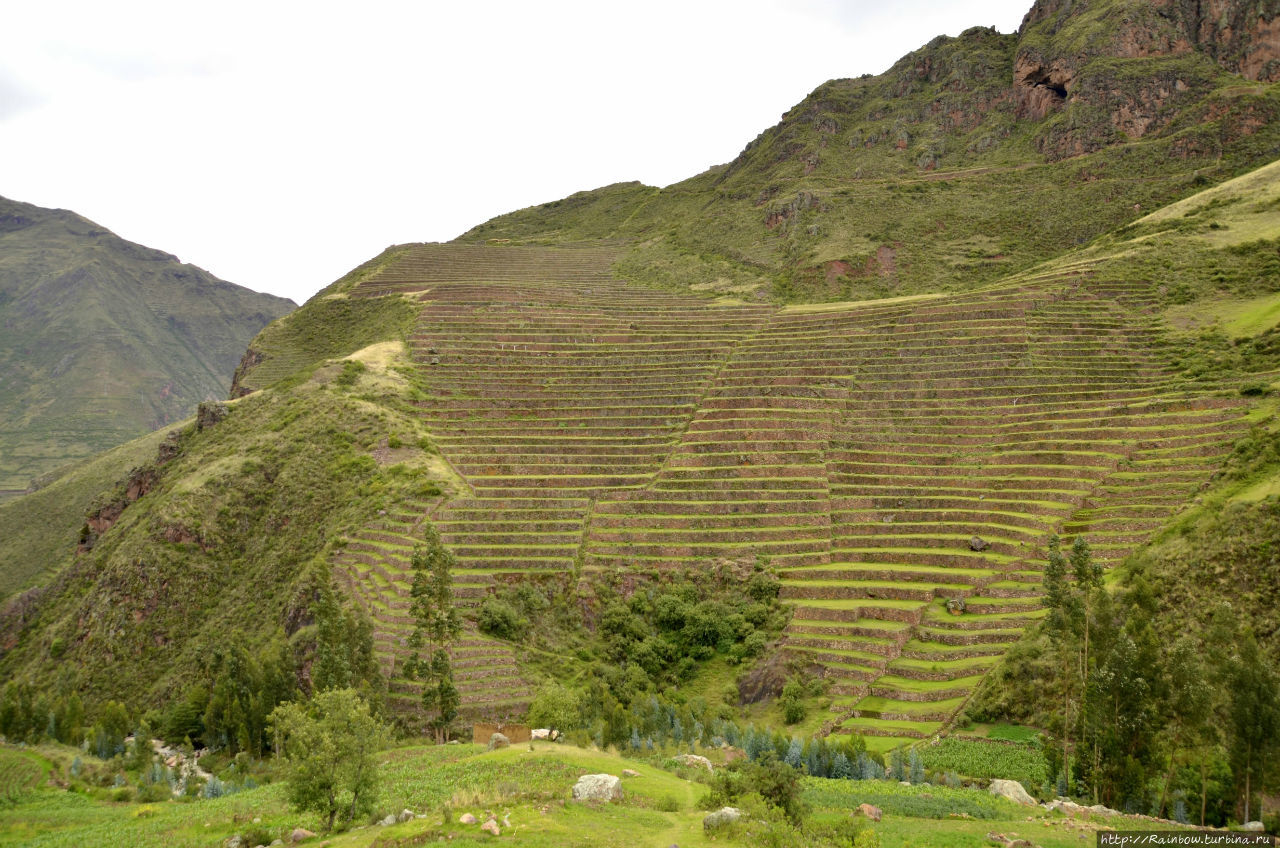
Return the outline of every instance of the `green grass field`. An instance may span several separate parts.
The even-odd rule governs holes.
[[[324,844],[337,848],[370,848],[446,842],[457,845],[489,844],[494,838],[458,821],[467,812],[484,821],[488,813],[511,821],[497,841],[540,848],[555,846],[653,846],[754,845],[750,829],[711,840],[703,833],[701,801],[709,787],[649,763],[565,745],[538,743],[489,752],[477,744],[394,748],[382,753],[382,792],[374,821],[407,808],[420,817],[388,826],[362,823],[346,832],[314,837],[304,844]],[[43,782],[47,770],[63,781],[74,750],[59,747],[30,750],[0,749],[0,793],[9,799],[0,809],[0,846],[88,846],[219,846],[238,833],[250,845],[288,838],[295,826],[320,832],[320,821],[313,815],[290,812],[282,783],[271,783],[215,799],[171,801],[144,804],[108,801]],[[1079,845],[1080,836],[1107,823],[1100,819],[1069,821],[1062,816],[995,798],[985,791],[928,784],[905,786],[891,780],[850,781],[803,778],[803,799],[811,806],[811,822],[828,827],[850,818],[861,802],[881,808],[884,820],[873,826],[883,846],[973,846],[989,831],[1016,832],[1047,848]],[[623,779],[623,801],[605,805],[573,803],[570,790],[580,775],[591,773],[621,774],[624,768],[640,773]]]

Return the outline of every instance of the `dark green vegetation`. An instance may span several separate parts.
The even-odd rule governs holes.
[[[1045,758],[1052,781],[1043,778],[1044,794],[1078,795],[1129,811],[1220,826],[1239,814],[1244,821],[1259,818],[1258,791],[1278,779],[1275,764],[1280,753],[1280,668],[1259,646],[1255,625],[1274,643],[1274,602],[1259,607],[1256,592],[1275,594],[1275,576],[1251,579],[1248,572],[1271,565],[1275,499],[1256,507],[1237,507],[1148,549],[1122,567],[1115,592],[1102,587],[1082,537],[1077,537],[1068,560],[1054,547],[1045,574],[1048,617],[1011,651],[967,710],[979,721],[994,716],[1018,718],[1050,729]],[[1192,542],[1195,562],[1177,559],[1177,549]],[[1236,525],[1247,514],[1252,523]]]
[[[345,825],[366,817],[374,810],[378,798],[379,770],[376,758],[388,740],[384,729],[354,691],[349,689],[330,689],[319,693],[307,704],[288,703],[272,712],[271,723],[279,741],[279,754],[286,767],[290,801],[295,810],[316,812],[325,820],[326,830],[332,830],[338,817]]]
[[[107,749],[121,733],[120,710],[166,734],[254,760],[274,745],[265,720],[274,707],[332,688],[360,687],[377,714],[410,731],[525,718],[565,731],[569,740],[655,760],[729,744],[747,755],[707,790],[684,788],[609,820],[619,829],[687,840],[695,801],[741,800],[749,821],[722,834],[749,844],[869,840],[833,811],[857,798],[929,827],[930,845],[979,841],[1010,808],[959,786],[970,779],[1016,778],[1044,799],[1061,792],[1146,813],[1218,823],[1257,816],[1257,798],[1275,787],[1277,608],[1280,344],[1280,99],[1256,19],[1230,13],[1202,22],[1183,4],[1153,17],[1144,3],[1038,4],[1018,36],[978,29],[930,43],[882,76],[826,83],[728,165],[662,190],[624,183],[498,218],[453,244],[392,247],[257,336],[241,364],[227,418],[166,441],[163,460],[130,476],[73,526],[81,550],[43,568],[53,580],[11,602],[3,616],[6,733],[68,741],[77,690],[86,692],[79,729]],[[533,803],[534,795],[493,793],[492,753],[452,774],[482,784],[474,803]],[[917,835],[887,819],[878,836],[918,844]],[[1076,833],[1045,833],[1038,844],[1075,844]],[[96,485],[71,472],[68,494]],[[1019,721],[981,734],[974,721]]]
[[[291,301],[237,287],[160,251],[127,242],[94,223],[65,210],[51,210],[0,198],[0,379],[0,497],[26,489],[35,478],[189,416],[198,402],[225,397],[231,374],[249,339],[268,323],[295,308]]]

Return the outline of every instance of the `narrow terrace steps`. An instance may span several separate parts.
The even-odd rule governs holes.
[[[1039,569],[1049,532],[1086,532],[1102,560],[1116,561],[1170,517],[1173,508],[1213,473],[1243,420],[1238,399],[1204,397],[1174,380],[1154,322],[1132,310],[1153,296],[1148,285],[1096,281],[1067,270],[956,295],[816,308],[727,307],[610,279],[616,244],[587,249],[439,245],[414,248],[361,291],[420,291],[423,306],[411,345],[421,372],[423,422],[477,497],[445,503],[432,516],[467,565],[458,592],[473,600],[488,585],[477,578],[569,568],[698,567],[719,557],[770,557],[795,608],[786,650],[825,667],[840,691],[841,730],[912,739],[934,732],[1024,626],[1041,615]],[[367,534],[344,555],[367,583],[363,595],[391,621],[395,618],[394,539]],[[947,616],[940,597],[966,596],[966,614]],[[987,544],[981,552],[968,548],[974,534]],[[386,524],[376,532],[414,535]]]

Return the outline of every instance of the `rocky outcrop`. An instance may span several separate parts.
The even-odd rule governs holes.
[[[117,495],[108,502],[90,513],[82,530],[77,549],[77,553],[84,553],[92,549],[99,538],[109,530],[119,519],[127,507],[152,490],[159,480],[160,474],[154,466],[146,466],[133,469]]]
[[[1181,108],[1212,88],[1218,67],[1256,81],[1280,80],[1280,0],[1246,3],[1223,0],[1155,0],[1145,3],[1126,3],[1103,0],[1038,0],[1023,20],[1014,61],[1013,85],[1019,118],[1039,120],[1076,103],[1085,110],[1073,115],[1070,128],[1052,128],[1038,139],[1038,147],[1052,159],[1091,152],[1116,141],[1139,138],[1168,124]],[[1094,60],[1136,59],[1164,58],[1138,74],[1118,73],[1115,65]]]
[[[1252,80],[1270,82],[1280,81],[1280,2],[1273,0],[1245,3],[1237,0],[1172,0],[1167,4],[1177,12],[1188,39],[1193,46],[1209,55],[1223,68]]]
[[[229,409],[225,403],[214,401],[206,401],[199,404],[197,409],[196,422],[197,431],[202,431],[217,425],[229,415]]]
[[[1014,71],[1014,85],[1018,117],[1035,120],[1043,119],[1065,103],[1069,85],[1074,82],[1075,71],[1060,59],[1049,61],[1022,54],[1015,58]]]
[[[249,347],[242,356],[234,372],[228,398],[235,399],[250,394],[254,389],[246,387],[243,383],[244,377],[264,360],[264,356],[261,352]]]

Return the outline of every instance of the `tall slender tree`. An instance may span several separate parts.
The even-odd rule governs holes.
[[[422,707],[439,739],[445,736],[457,713],[460,697],[453,680],[449,647],[461,629],[461,622],[453,602],[451,572],[456,563],[453,553],[445,547],[434,527],[427,526],[423,545],[416,547],[412,559],[414,577],[411,592],[411,611],[416,624],[408,642],[411,652],[406,669],[407,674],[419,676],[422,683]]]
[[[1238,650],[1229,667],[1231,703],[1229,711],[1229,753],[1234,773],[1241,792],[1241,804],[1244,821],[1251,821],[1253,794],[1263,787],[1275,769],[1277,756],[1280,752],[1280,675],[1266,662],[1251,631],[1245,628],[1238,643]]]
[[[1196,648],[1189,638],[1184,637],[1175,644],[1166,657],[1168,684],[1165,714],[1165,735],[1168,746],[1168,764],[1161,792],[1158,816],[1167,817],[1170,794],[1179,755],[1205,737],[1205,727],[1212,710],[1211,688],[1208,684],[1207,672]]]

